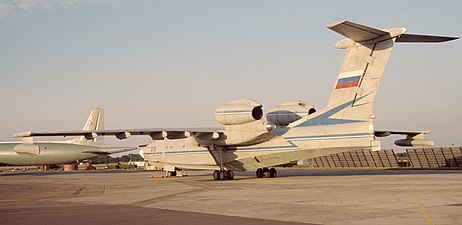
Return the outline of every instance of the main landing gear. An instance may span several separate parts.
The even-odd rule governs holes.
[[[166,171],[166,176],[169,177],[173,177],[177,176],[177,171],[176,170],[174,171]]]
[[[274,168],[269,169],[267,168],[259,168],[258,170],[257,168],[256,174],[257,178],[273,178],[277,177],[277,170]]]
[[[234,171],[230,170],[216,170],[213,172],[213,176],[214,180],[233,180],[234,178]]]
[[[223,153],[226,149],[225,147],[212,145],[213,146],[210,146],[209,150],[215,158],[216,161],[220,168],[221,169],[213,171],[213,176],[214,180],[233,180],[234,178],[234,171],[230,170],[225,170],[224,164],[225,162],[224,158]],[[213,152],[216,151],[217,155]]]

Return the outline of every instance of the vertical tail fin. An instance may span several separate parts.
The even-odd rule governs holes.
[[[300,145],[304,144],[307,148],[349,146],[360,146],[379,147],[380,143],[375,140],[373,121],[375,117],[373,113],[373,102],[381,81],[382,76],[393,46],[395,42],[443,42],[458,39],[454,37],[449,37],[407,34],[405,28],[376,29],[347,21],[343,21],[326,26],[330,29],[346,37],[346,38],[336,43],[337,48],[346,50],[344,58],[329,100],[326,107],[289,125],[292,130],[285,135],[290,139],[297,140]],[[301,141],[307,139],[305,143]]]
[[[94,108],[91,113],[87,120],[87,121],[84,127],[83,126],[83,131],[94,130],[103,130],[104,128],[104,109],[102,108]]]
[[[374,118],[372,109],[375,96],[379,87],[384,70],[392,49],[395,42],[443,42],[458,39],[455,37],[431,36],[427,35],[403,34],[407,31],[403,28],[377,29],[347,21],[343,21],[326,26],[330,29],[346,37],[346,38],[336,43],[336,47],[342,49],[346,49],[346,51],[338,76],[328,103],[328,107],[335,107],[347,102],[351,102],[351,107],[345,109],[344,116],[352,119]]]
[[[347,102],[351,102],[351,107],[345,108],[344,115],[350,119],[365,119],[373,116],[373,101],[381,81],[382,75],[394,44],[397,37],[405,33],[406,28],[394,28],[385,30],[381,30],[345,21],[326,26],[330,29],[345,36],[346,38],[336,43],[336,47],[342,49],[347,49],[335,84],[332,91],[328,104],[329,108],[338,106]]]
[[[89,116],[85,125],[83,128],[83,131],[96,130],[103,130],[104,128],[104,109],[102,108],[94,108]],[[103,146],[104,144],[104,137],[102,136],[98,136],[94,139],[92,140],[88,140],[84,137],[82,135],[82,137],[71,140],[71,142],[78,144],[87,145],[92,145]]]

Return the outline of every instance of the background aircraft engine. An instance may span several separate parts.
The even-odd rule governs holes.
[[[228,103],[216,109],[215,114],[216,121],[224,125],[237,125],[249,123],[255,121],[262,119],[263,115],[262,105],[254,100],[246,99],[238,99],[240,100],[235,100]]]
[[[277,126],[286,126],[291,123],[305,116],[312,114],[316,111],[313,105],[300,101],[295,101],[293,102],[287,102],[270,108],[268,113],[266,115],[267,120],[271,122]]]

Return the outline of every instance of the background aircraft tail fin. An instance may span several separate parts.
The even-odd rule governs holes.
[[[104,128],[104,109],[102,108],[94,108],[91,113],[87,120],[84,127],[83,126],[83,131],[96,130],[103,130]],[[104,146],[104,137],[102,136],[98,136],[94,139],[92,140],[88,140],[83,136],[72,140],[70,140],[74,143],[86,145],[91,145]]]
[[[84,127],[83,126],[83,131],[94,130],[103,130],[104,128],[104,109],[102,108],[94,108],[91,113],[87,120],[87,121]]]

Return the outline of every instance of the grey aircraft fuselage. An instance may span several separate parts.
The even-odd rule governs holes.
[[[69,143],[38,142],[31,144],[24,144],[20,142],[13,142],[9,143],[0,143],[0,164],[9,165],[46,165],[53,164],[74,163],[74,162],[96,157],[102,154],[109,154],[127,151],[127,148],[115,147],[107,147],[84,145],[80,145]]]
[[[83,137],[62,141],[34,141],[33,138],[23,138],[21,142],[4,142],[0,143],[0,165],[16,165],[20,166],[35,165],[44,165],[55,164],[72,163],[106,154],[110,154],[137,149],[130,147],[108,147],[104,145],[104,139],[100,138],[89,140]],[[100,108],[94,108],[91,113],[82,131],[91,130],[99,130],[104,128],[104,109]]]

